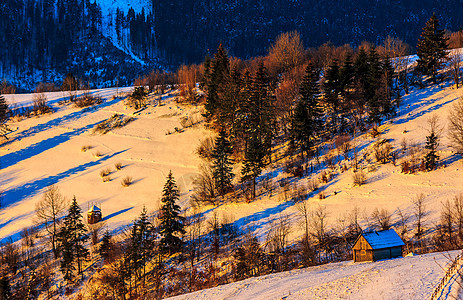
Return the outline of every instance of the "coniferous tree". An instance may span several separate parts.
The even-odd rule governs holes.
[[[265,165],[264,161],[266,153],[261,141],[258,136],[254,135],[248,139],[247,148],[245,154],[245,158],[241,172],[242,176],[242,181],[247,182],[245,181],[251,182],[251,199],[255,199],[256,195],[256,181],[257,177],[261,174],[262,170]]]
[[[231,136],[235,146],[243,146],[240,144],[244,144],[244,152],[246,151],[247,145],[247,141],[253,129],[251,122],[251,102],[252,81],[252,77],[249,71],[246,71],[243,76],[241,82],[242,87],[239,93],[238,102],[235,111],[235,120],[233,128],[231,130]]]
[[[99,254],[103,259],[106,263],[111,261],[114,249],[114,246],[112,240],[112,236],[109,232],[107,230],[103,236],[101,244],[99,248]]]
[[[213,160],[212,171],[214,178],[215,182],[215,186],[219,194],[222,195],[226,194],[232,187],[232,182],[234,175],[232,171],[233,169],[233,165],[230,159],[230,155],[232,154],[232,148],[231,144],[226,135],[226,131],[222,129],[219,134],[215,142],[215,146],[212,154]]]
[[[0,278],[0,300],[5,300],[10,299],[11,295],[11,290],[10,281],[9,279],[6,275]]]
[[[225,128],[233,128],[236,124],[236,116],[237,110],[239,106],[240,101],[240,94],[242,87],[241,75],[239,71],[233,69],[226,78],[226,82],[223,88],[222,98],[221,99],[219,112],[218,119],[219,124]]]
[[[444,30],[440,29],[438,17],[434,13],[427,22],[419,39],[417,46],[417,53],[418,57],[417,64],[417,68],[422,74],[431,76],[434,83],[436,83],[437,75],[438,72],[442,66],[444,60],[447,56],[446,50],[447,48],[447,39],[444,34]]]
[[[308,111],[306,104],[301,98],[297,103],[293,111],[291,126],[291,142],[294,149],[301,148],[302,161],[304,159],[304,153],[308,153],[310,150],[310,146],[313,128]]]
[[[340,75],[339,65],[337,60],[333,60],[326,72],[325,79],[323,86],[325,95],[325,101],[329,108],[331,121],[329,125],[332,134],[336,134],[338,130],[338,124],[339,100],[340,92],[341,88]]]
[[[136,275],[137,280],[143,277],[143,286],[145,285],[146,263],[151,259],[153,254],[154,240],[154,229],[153,225],[149,222],[146,208],[144,206],[142,212],[138,219],[133,223],[132,229],[130,241],[131,241],[129,254],[133,269]]]
[[[437,150],[439,137],[438,136],[434,130],[431,130],[430,135],[426,136],[426,142],[425,149],[429,150],[428,152],[425,156],[425,167],[427,171],[430,171],[436,169],[438,163],[439,157],[439,155],[437,155]]]
[[[176,203],[179,199],[179,192],[171,171],[168,174],[167,180],[164,186],[161,201],[160,230],[161,239],[160,242],[161,251],[171,254],[180,251],[183,243],[181,239],[177,234],[185,234],[184,225],[184,217],[180,216],[180,207]]]
[[[365,96],[368,103],[369,113],[369,122],[380,125],[381,121],[381,109],[379,95],[378,90],[380,85],[381,71],[381,64],[376,50],[372,48],[368,56],[368,69],[365,93]]]
[[[229,60],[227,52],[221,43],[211,63],[209,77],[206,83],[206,90],[207,92],[205,108],[206,110],[206,117],[211,118],[221,112],[216,111],[221,108],[221,99],[227,79],[230,73],[229,64]]]
[[[353,66],[352,55],[348,54],[339,72],[340,82],[340,92],[342,97],[345,102],[349,102],[348,98],[349,98],[351,91],[353,87],[353,82],[355,73],[354,64]]]
[[[308,157],[321,133],[322,130],[323,112],[322,108],[319,102],[320,92],[318,85],[319,74],[312,64],[308,64],[305,75],[301,83],[300,90],[300,98],[294,110],[291,130],[293,139],[295,144],[299,144],[302,148],[302,152],[306,152],[307,157]]]
[[[0,124],[4,123],[7,120],[8,116],[9,107],[3,95],[0,94]]]
[[[208,87],[210,78],[211,66],[211,59],[209,55],[206,55],[204,62],[204,70],[203,77],[200,83],[199,87],[204,90]]]
[[[387,56],[381,64],[382,77],[381,84],[382,86],[381,91],[381,111],[383,116],[388,119],[394,116],[396,112],[393,103],[392,95],[394,70],[390,60]]]
[[[271,92],[270,87],[270,80],[265,67],[261,61],[252,82],[249,106],[250,113],[249,115],[251,136],[258,138],[265,156],[270,158],[272,142],[273,138],[275,123],[273,103],[274,103],[274,97]]]
[[[61,268],[66,280],[73,280],[73,272],[75,269],[74,264],[76,261],[78,274],[82,274],[82,264],[84,259],[89,256],[89,252],[84,245],[88,238],[85,227],[82,221],[82,215],[81,210],[77,203],[76,198],[74,197],[69,208],[67,216],[65,216],[63,226],[59,234],[59,240],[61,245],[62,255]]]

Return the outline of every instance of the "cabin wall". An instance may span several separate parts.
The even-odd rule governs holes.
[[[373,261],[373,251],[371,250],[354,250],[354,262]]]
[[[391,248],[391,258],[399,257],[402,256],[402,248],[400,245],[399,247],[395,247]]]

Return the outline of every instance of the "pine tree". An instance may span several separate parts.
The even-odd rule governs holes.
[[[106,264],[107,263],[111,261],[114,249],[114,246],[112,242],[112,235],[108,232],[107,230],[103,236],[101,244],[98,251],[100,256],[102,257]]]
[[[345,100],[349,98],[353,84],[355,72],[354,66],[352,60],[352,55],[348,54],[339,72],[340,82],[340,91],[341,95],[344,99]]]
[[[206,88],[207,94],[205,107],[206,111],[206,117],[211,118],[216,115],[220,113],[216,110],[220,109],[221,101],[221,94],[223,91],[229,75],[230,75],[229,60],[227,52],[221,43],[211,63],[209,77],[207,80]]]
[[[61,268],[66,280],[73,280],[73,273],[75,269],[74,264],[76,261],[78,274],[82,274],[82,264],[84,259],[89,256],[89,252],[84,245],[88,238],[85,227],[82,221],[82,213],[80,208],[77,203],[75,196],[73,199],[67,215],[64,219],[64,224],[59,234],[59,240],[61,244],[62,255]]]
[[[375,49],[371,49],[368,58],[368,68],[367,79],[365,89],[365,97],[368,103],[369,111],[369,122],[380,125],[381,121],[381,109],[378,91],[380,85],[381,71],[381,65],[378,54]]]
[[[146,208],[144,206],[142,212],[138,219],[133,223],[132,229],[130,241],[131,241],[129,255],[130,253],[130,259],[132,264],[133,270],[137,276],[137,281],[142,277],[143,279],[143,286],[145,285],[146,263],[151,259],[153,255],[154,239],[154,229],[153,225],[149,222]]]
[[[260,62],[252,83],[249,105],[250,112],[249,117],[250,122],[251,136],[254,136],[259,139],[264,155],[270,158],[273,137],[275,124],[273,101],[274,103],[274,97],[271,93],[270,86],[270,80],[265,67],[262,62]]]
[[[382,79],[381,86],[382,84],[381,93],[381,101],[380,103],[382,115],[387,119],[391,118],[396,114],[395,107],[393,104],[392,96],[393,82],[394,70],[390,60],[387,56],[381,64]]]
[[[219,134],[215,142],[215,146],[212,154],[213,160],[212,170],[215,181],[215,186],[219,194],[223,196],[233,187],[232,182],[234,175],[232,171],[233,169],[233,165],[230,159],[230,155],[232,154],[232,148],[231,144],[226,135],[226,131],[222,129]]]
[[[331,120],[329,126],[332,134],[336,134],[338,130],[338,119],[339,105],[341,86],[339,65],[337,60],[333,60],[326,72],[325,79],[323,86],[325,95],[325,101],[329,108],[331,115]]]
[[[5,300],[10,299],[11,295],[11,290],[10,281],[8,277],[6,276],[4,276],[0,278],[0,300]]]
[[[248,145],[245,154],[245,158],[241,172],[242,176],[242,182],[249,181],[252,183],[251,190],[251,199],[255,199],[256,195],[256,181],[257,177],[261,174],[262,170],[265,165],[264,161],[266,152],[262,143],[258,136],[254,135],[248,139]]]
[[[200,83],[199,87],[207,92],[206,87],[208,87],[210,79],[211,65],[211,59],[209,55],[206,55],[204,62],[204,70],[203,77]]]
[[[319,74],[312,64],[309,64],[306,69],[306,72],[300,86],[300,98],[293,112],[291,131],[294,144],[302,146],[302,152],[306,152],[307,158],[309,155],[319,137],[322,130],[323,116],[323,111],[319,102],[320,92],[318,85]]]
[[[0,94],[0,124],[2,124],[8,119],[8,115],[9,107],[3,95]]]
[[[417,64],[417,68],[422,74],[431,76],[434,83],[436,83],[437,75],[443,64],[443,60],[447,57],[446,49],[447,49],[447,39],[444,34],[444,30],[439,28],[439,20],[434,13],[427,22],[419,39],[417,46],[417,53],[418,57]]]
[[[184,217],[180,216],[180,207],[176,203],[179,199],[179,192],[171,171],[168,174],[167,180],[164,186],[161,201],[160,230],[161,239],[160,242],[160,246],[163,252],[172,254],[181,250],[183,242],[176,234],[185,234],[184,225]]]
[[[439,157],[437,154],[437,150],[439,137],[438,136],[434,130],[430,131],[430,135],[426,136],[426,142],[425,149],[429,150],[424,159],[425,159],[425,167],[427,171],[430,171],[436,169],[438,163]]]

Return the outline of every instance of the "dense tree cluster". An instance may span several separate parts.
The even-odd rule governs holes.
[[[132,69],[136,62],[127,61],[127,56],[113,46],[111,42],[103,36],[103,30],[107,31],[113,28],[103,28],[103,20],[101,8],[96,1],[84,0],[11,1],[3,2],[0,8],[0,31],[4,34],[0,35],[0,55],[2,59],[0,63],[0,73],[2,77],[20,78],[26,73],[40,70],[44,80],[53,80],[54,70],[65,74],[71,71],[86,81],[91,81],[92,85],[101,84],[101,81],[110,80],[114,86],[117,76],[121,82],[132,82],[138,72]],[[131,51],[147,62],[151,62],[157,54],[153,26],[153,16],[142,11],[136,14],[132,8],[126,15],[119,10],[113,18],[117,32],[118,44]],[[106,57],[105,61],[100,61],[101,57]]]
[[[265,54],[268,47],[268,41],[273,41],[281,33],[295,31],[300,33],[306,46],[317,47],[330,40],[336,45],[350,44],[359,46],[364,40],[375,43],[383,40],[389,35],[398,37],[410,44],[415,44],[421,32],[422,26],[433,12],[437,13],[445,27],[450,30],[458,30],[463,22],[462,16],[455,10],[461,4],[456,0],[417,3],[413,1],[377,1],[373,2],[351,1],[284,1],[280,0],[271,2],[253,0],[228,2],[220,0],[194,2],[183,0],[168,1],[152,1],[156,14],[154,24],[159,45],[168,60],[174,63],[197,63],[209,51],[213,51],[221,41],[227,47],[232,55],[243,59]]]

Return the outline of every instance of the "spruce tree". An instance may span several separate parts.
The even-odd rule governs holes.
[[[230,74],[229,64],[229,60],[227,52],[221,43],[211,63],[209,74],[210,73],[206,87],[207,94],[206,99],[205,107],[206,111],[206,117],[210,119],[220,113],[219,109],[220,109],[222,93],[227,82],[228,77]]]
[[[444,30],[440,29],[438,17],[434,13],[426,24],[418,41],[417,48],[417,53],[418,57],[417,64],[417,70],[421,72],[422,74],[431,76],[433,82],[436,83],[437,75],[443,64],[443,60],[447,57],[446,49],[447,49],[447,39],[444,34]]]
[[[164,186],[161,201],[160,230],[161,237],[160,244],[161,250],[165,253],[175,253],[181,250],[183,242],[176,234],[185,234],[184,225],[184,217],[180,216],[180,207],[176,203],[179,199],[179,192],[171,171],[168,174],[167,180]]]
[[[387,119],[393,117],[396,113],[395,107],[393,103],[392,96],[393,82],[394,70],[390,60],[387,56],[381,64],[382,80],[381,84],[382,86],[380,90],[382,91],[381,95],[381,99],[380,103],[382,115]]]
[[[318,87],[319,74],[312,64],[309,64],[306,69],[305,75],[300,86],[300,99],[294,109],[291,130],[294,143],[302,147],[302,152],[306,152],[307,157],[308,157],[322,131],[323,117],[323,111],[319,101],[320,94],[319,85]]]
[[[0,278],[0,300],[5,300],[10,299],[11,295],[11,290],[10,281],[9,279],[6,275]]]
[[[309,154],[313,129],[313,128],[308,111],[306,104],[301,98],[297,103],[293,111],[291,123],[291,142],[295,150],[300,147],[301,151],[302,160],[304,160],[304,153]]]
[[[429,150],[424,159],[425,159],[425,167],[427,171],[430,171],[436,169],[438,163],[439,157],[439,155],[437,155],[437,150],[439,138],[435,131],[431,129],[430,135],[426,136],[426,142],[425,149]]]
[[[103,260],[107,263],[111,261],[113,252],[113,248],[114,246],[112,242],[112,237],[108,230],[107,230],[103,236],[101,244],[98,251],[99,254]]]
[[[262,170],[265,165],[264,161],[266,152],[262,144],[262,142],[256,134],[248,139],[248,145],[245,154],[245,159],[243,162],[243,166],[241,171],[242,177],[242,182],[250,181],[252,186],[251,187],[251,199],[255,199],[256,195],[256,181],[257,177],[261,174]]]
[[[338,118],[340,94],[341,86],[339,65],[337,60],[333,60],[326,72],[325,79],[323,86],[325,95],[325,101],[329,108],[331,116],[331,120],[329,125],[328,125],[332,134],[336,134],[338,130]]]
[[[230,159],[230,155],[232,154],[232,147],[230,142],[227,137],[226,133],[224,129],[222,129],[219,134],[215,142],[215,146],[212,155],[213,159],[212,172],[214,177],[216,190],[222,196],[228,192],[232,187],[232,182],[234,175],[232,171],[233,169],[233,164]]]
[[[381,70],[381,65],[378,54],[375,49],[371,49],[368,58],[368,68],[367,79],[365,89],[365,97],[367,101],[369,109],[369,122],[379,125],[381,122],[381,109],[379,95],[378,90],[380,86]]]
[[[9,107],[3,95],[0,94],[0,124],[2,124],[8,119],[8,115]]]
[[[74,264],[76,261],[78,274],[82,274],[82,264],[84,259],[89,256],[89,251],[84,246],[87,238],[85,226],[82,221],[82,213],[75,197],[73,199],[67,215],[64,219],[64,223],[59,235],[59,240],[61,244],[62,254],[61,269],[66,280],[73,280],[73,272],[75,269]]]
[[[265,67],[262,62],[260,62],[252,83],[250,99],[249,103],[250,115],[249,115],[251,134],[258,138],[262,148],[263,153],[270,158],[273,137],[275,124],[274,111],[273,102],[274,104],[274,97],[271,92],[270,87],[270,80]]]
[[[154,239],[154,229],[153,225],[149,222],[146,208],[144,206],[142,212],[138,219],[133,223],[132,229],[130,241],[131,241],[129,253],[132,267],[133,267],[133,271],[137,274],[137,279],[143,278],[143,285],[145,285],[145,280],[146,266],[147,262],[151,259],[153,255]]]

